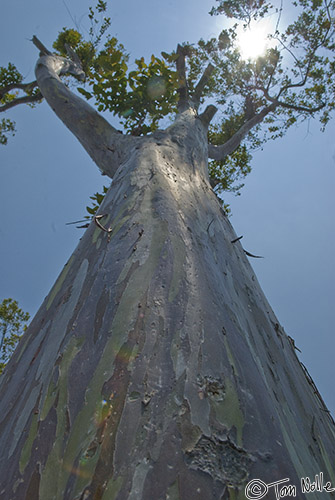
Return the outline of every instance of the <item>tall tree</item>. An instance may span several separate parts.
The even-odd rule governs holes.
[[[36,87],[106,175],[114,181],[75,251],[24,336],[1,380],[1,495],[5,498],[127,499],[172,498],[245,499],[247,483],[258,478],[263,481],[249,485],[248,496],[257,499],[265,485],[286,478],[299,487],[300,478],[322,471],[334,483],[334,425],[314,384],[295,354],[294,342],[284,332],[262,293],[242,247],[211,187],[224,184],[223,169],[232,164],[246,166],[249,148],[263,140],[262,130],[274,135],[283,133],[294,120],[319,113],[325,124],[333,107],[331,82],[333,43],[333,4],[300,0],[296,19],[282,36],[274,32],[279,44],[254,62],[242,60],[235,46],[235,29],[223,31],[218,40],[179,45],[175,53],[152,59],[152,67],[139,59],[136,72],[128,73],[122,50],[110,38],[99,64],[95,59],[86,70],[92,79],[92,94],[85,95],[122,116],[129,134],[122,134],[64,84],[60,76],[71,73],[81,80],[85,73],[76,55],[68,48],[71,59],[50,53],[37,38],[33,39],[41,52],[36,68]],[[254,17],[266,15],[270,4],[226,1],[213,12],[239,16],[247,23]],[[208,96],[223,107],[224,119],[208,129],[217,109],[211,102],[198,111]],[[175,110],[175,121],[164,130],[158,128],[159,119]],[[284,51],[294,54],[293,48],[300,52],[286,71]],[[299,498],[318,498],[319,493],[301,494]],[[208,156],[216,162],[210,166],[212,186],[208,169]],[[171,99],[163,98],[168,87]],[[172,104],[166,111],[165,99]]]

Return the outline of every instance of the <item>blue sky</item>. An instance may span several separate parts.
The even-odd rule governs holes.
[[[251,261],[263,289],[280,322],[302,351],[299,357],[306,365],[331,411],[335,412],[335,396],[333,385],[335,374],[334,304],[335,286],[334,190],[335,186],[335,127],[332,121],[323,135],[318,124],[311,121],[290,130],[285,138],[267,144],[254,155],[252,173],[247,177],[241,197],[227,196],[233,212],[231,220],[238,235],[243,235],[243,248],[266,258]],[[80,145],[44,102],[35,109],[17,107],[8,115],[17,121],[17,133],[7,146],[0,148],[0,299],[12,297],[18,300],[21,307],[34,314],[76,246],[82,232],[65,223],[82,218],[90,195],[99,190],[106,181]],[[125,46],[131,58],[175,49],[178,42],[194,41],[217,34],[224,18],[212,18],[207,14],[215,0],[159,0],[129,1],[113,0],[111,4],[112,32]],[[2,0],[0,24],[1,51],[0,66],[13,61],[29,81],[33,80],[37,51],[29,40],[35,34],[50,48],[60,29],[78,24],[85,29],[90,0]]]

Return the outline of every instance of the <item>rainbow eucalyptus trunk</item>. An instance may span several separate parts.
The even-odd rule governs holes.
[[[172,127],[143,138],[132,138],[115,174],[96,221],[92,222],[24,336],[1,380],[0,446],[1,462],[0,497],[9,500],[62,500],[86,499],[151,500],[169,499],[192,500],[245,499],[245,486],[253,479],[262,479],[260,486],[287,478],[297,487],[297,498],[318,500],[321,493],[302,494],[300,488],[300,478],[323,472],[326,480],[334,483],[334,427],[310,379],[298,360],[292,343],[283,331],[263,294],[239,242],[232,243],[236,236],[208,182],[207,165],[207,124],[189,109],[179,114]],[[262,498],[256,493],[250,489],[249,498]]]

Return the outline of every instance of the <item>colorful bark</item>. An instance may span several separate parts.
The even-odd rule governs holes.
[[[334,427],[299,363],[290,341],[280,326],[262,292],[239,242],[232,244],[236,236],[208,183],[206,128],[193,112],[185,111],[168,130],[136,141],[118,170],[100,211],[102,223],[112,231],[108,234],[92,223],[27,331],[1,381],[0,454],[1,481],[0,496],[7,499],[90,499],[117,500],[180,499],[245,499],[244,488],[249,479],[260,478],[267,483],[289,477],[292,484],[299,484],[300,477],[322,472],[334,483]],[[299,497],[317,500],[317,493]]]

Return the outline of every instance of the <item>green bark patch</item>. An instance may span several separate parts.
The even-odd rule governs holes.
[[[240,407],[240,403],[236,389],[234,385],[228,377],[224,381],[225,392],[223,401],[217,400],[210,398],[210,403],[215,413],[216,419],[228,429],[235,428],[237,433],[237,442],[238,446],[242,446],[242,438],[244,422],[244,417]]]
[[[43,407],[40,413],[40,420],[42,421],[45,419],[56,400],[58,389],[57,385],[52,379],[51,381],[48,388],[48,389],[44,402]]]
[[[105,487],[102,486],[113,473],[114,466],[113,461],[115,442],[118,426],[122,415],[130,380],[130,372],[127,370],[132,358],[132,354],[142,328],[141,324],[143,320],[138,312],[138,321],[135,326],[134,330],[130,331],[126,341],[121,347],[115,358],[113,368],[114,368],[112,376],[106,381],[106,370],[102,371],[100,369],[107,361],[106,357],[99,365],[99,369],[94,376],[96,386],[103,398],[102,404],[99,410],[95,412],[94,421],[96,428],[96,439],[100,446],[92,460],[90,468],[94,465],[94,470],[90,473],[91,481],[88,489],[95,498],[101,498],[104,492]],[[87,406],[83,409],[83,413],[86,413],[86,422],[88,421],[87,408],[90,408],[91,402],[87,399]],[[96,392],[92,390],[89,396],[93,403],[96,401]],[[77,429],[81,432],[82,426],[78,426],[78,417],[75,423]],[[74,493],[80,493],[80,488],[78,482]],[[79,447],[81,443],[79,434],[78,436],[79,440],[75,445]],[[77,476],[81,477],[82,469]]]
[[[168,488],[166,496],[166,500],[180,500],[180,496],[179,491],[178,481],[176,481]]]
[[[306,471],[322,471],[324,472],[327,467],[328,472],[333,476],[333,467],[331,466],[327,457],[323,456],[325,460],[324,465],[319,461],[317,461],[315,456],[309,452],[306,436],[301,431],[301,426],[297,424],[296,416],[292,414],[286,402],[282,402],[282,406],[283,414],[279,415],[281,429],[285,444],[289,452],[290,459],[299,479],[308,475]],[[315,500],[320,500],[320,494],[316,492],[308,492],[308,499]],[[285,420],[283,419],[283,415],[285,415]]]
[[[108,483],[101,500],[115,500],[118,494],[118,493],[122,486],[123,481],[122,477],[118,477],[115,479],[110,479]]]
[[[333,486],[334,488],[335,482],[335,477],[334,464],[331,463],[331,460],[324,446],[323,442],[319,439],[318,438],[318,443],[320,448],[321,454],[325,464],[329,478],[330,479]]]
[[[99,495],[104,494],[97,485],[102,483],[99,477],[111,475],[114,443],[119,420],[121,417],[129,383],[129,374],[127,367],[133,357],[133,349],[137,347],[134,338],[135,333],[129,333],[129,339],[127,340],[129,329],[123,324],[122,332],[118,337],[117,343],[113,337],[106,345],[105,349],[100,359],[97,363],[97,368],[86,391],[84,403],[71,427],[63,454],[63,469],[58,478],[49,481],[61,495],[71,475],[76,475],[75,485],[72,492],[74,497],[82,492],[87,486],[87,478],[91,478],[90,491],[100,491]],[[60,442],[63,440],[65,425],[62,421],[56,431]],[[51,472],[53,460],[57,459],[57,449],[53,454],[53,459],[48,461],[48,468]],[[108,387],[113,386],[113,389],[109,392],[103,389],[107,382]],[[124,334],[126,338],[116,351],[116,348]],[[105,463],[108,463],[108,475],[105,471]],[[67,405],[63,397],[62,406]],[[109,381],[107,376],[114,373]],[[83,436],[83,429],[86,429],[85,436]],[[77,352],[73,352],[72,360]],[[136,314],[140,314],[138,307]],[[74,466],[77,460],[78,466]]]
[[[23,447],[21,454],[19,465],[20,471],[22,475],[30,459],[33,443],[36,437],[38,429],[38,416],[37,414],[33,414],[32,421],[30,427],[29,433],[26,441]]]
[[[56,411],[57,413],[57,422],[56,437],[53,448],[48,458],[42,474],[40,486],[40,498],[48,498],[50,491],[54,492],[55,497],[62,495],[65,487],[68,476],[71,471],[72,463],[70,466],[70,470],[68,470],[69,466],[64,459],[63,467],[59,467],[59,464],[62,460],[64,437],[68,433],[67,398],[68,391],[67,389],[69,369],[74,358],[79,351],[83,340],[72,337],[68,344],[59,364],[58,394]]]
[[[37,464],[33,473],[30,479],[30,480],[26,494],[26,499],[32,499],[39,498],[39,494],[40,478],[39,464]]]

